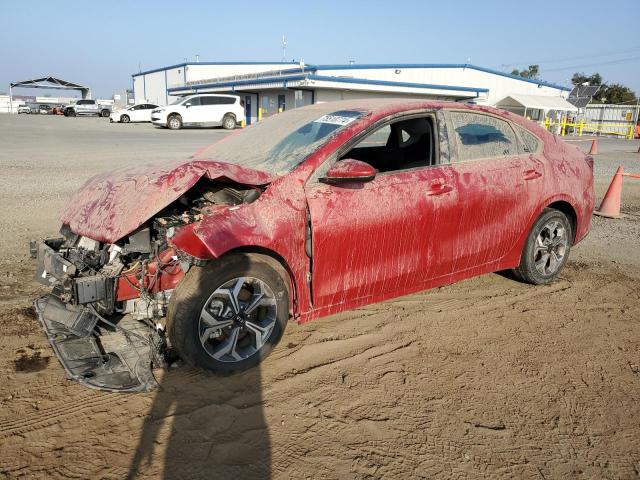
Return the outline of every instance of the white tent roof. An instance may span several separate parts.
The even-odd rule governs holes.
[[[577,111],[578,109],[573,105],[563,98],[559,96],[527,95],[522,94],[513,94],[497,102],[496,106],[501,107],[525,107],[531,109],[553,110],[570,111]]]

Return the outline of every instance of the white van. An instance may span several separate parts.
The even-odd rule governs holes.
[[[151,120],[154,125],[176,130],[186,126],[221,126],[226,129],[234,129],[238,123],[244,118],[244,103],[238,96],[218,94],[195,94],[178,100],[167,106],[152,111]]]

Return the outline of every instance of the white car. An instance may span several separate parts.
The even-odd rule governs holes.
[[[136,122],[151,122],[151,113],[153,109],[157,109],[159,105],[151,104],[138,104],[134,105],[131,105],[115,111],[110,114],[110,122],[119,122],[123,123]]]
[[[176,130],[186,126],[221,126],[226,129],[234,129],[239,122],[244,118],[244,103],[238,96],[218,94],[195,94],[178,100],[167,106],[152,111],[152,121],[154,125]]]
[[[31,109],[30,106],[26,105],[19,105],[17,111],[18,114],[29,114],[31,113]]]

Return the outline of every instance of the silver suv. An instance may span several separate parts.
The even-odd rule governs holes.
[[[95,115],[108,118],[111,113],[111,107],[107,105],[101,105],[96,100],[86,99],[82,99],[64,108],[64,115],[68,117],[74,117],[77,115]]]

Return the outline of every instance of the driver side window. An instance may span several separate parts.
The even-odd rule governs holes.
[[[436,165],[436,137],[435,118],[432,114],[406,119],[402,119],[380,127],[359,142],[339,159],[354,159],[368,163],[382,173]]]

